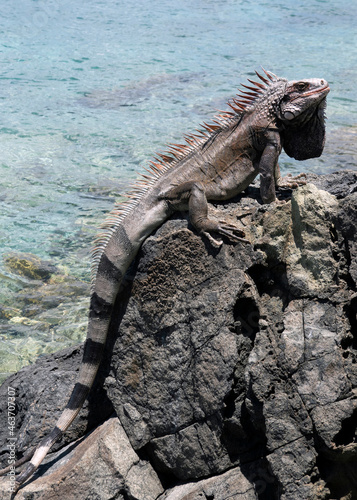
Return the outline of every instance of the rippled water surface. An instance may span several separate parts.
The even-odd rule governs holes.
[[[59,275],[88,281],[91,241],[104,214],[123,193],[147,159],[167,142],[174,142],[212,116],[236,91],[237,86],[262,66],[289,79],[320,77],[329,80],[331,91],[328,100],[328,140],[323,158],[300,163],[282,155],[281,162],[283,172],[313,171],[323,173],[346,167],[356,169],[356,18],[357,2],[344,3],[339,0],[267,1],[200,0],[171,2],[167,0],[129,2],[109,0],[20,0],[3,7],[0,22],[1,44],[1,130],[0,222],[1,226],[0,301],[5,311],[0,308],[0,371],[4,373],[15,370],[38,355],[78,341],[85,333],[85,299],[56,302],[40,310],[30,309],[31,299],[19,299],[19,294],[35,290],[47,293],[40,284],[20,276],[4,263],[9,252],[30,252],[59,266]]]

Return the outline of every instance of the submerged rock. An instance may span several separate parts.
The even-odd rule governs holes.
[[[243,499],[276,500],[356,498],[357,432],[357,270],[357,172],[342,172],[328,176],[310,176],[308,184],[294,191],[286,204],[260,205],[256,187],[250,187],[245,194],[233,202],[211,206],[211,216],[242,225],[251,244],[232,244],[227,241],[218,249],[193,232],[183,216],[172,218],[147,239],[130,271],[111,329],[105,358],[92,394],[62,442],[55,445],[54,451],[82,437],[115,411],[115,416],[87,437],[49,456],[39,471],[40,477],[21,489],[16,498],[79,498],[156,500]],[[2,406],[6,401],[8,385],[16,390],[18,411],[16,422],[17,450],[20,454],[33,445],[53,426],[72,388],[80,358],[79,350],[73,348],[41,360],[8,379],[0,390]],[[0,439],[3,444],[0,452],[6,463],[7,429],[3,418]],[[129,440],[124,437],[119,420]]]
[[[22,307],[23,315],[30,318],[41,314],[50,309],[56,308],[63,303],[74,301],[80,297],[89,295],[89,284],[70,276],[58,276],[58,279],[53,279],[46,283],[36,287],[25,288],[15,294],[16,300]]]
[[[58,269],[51,262],[41,259],[33,254],[10,252],[4,256],[4,263],[7,268],[16,274],[34,280],[49,280],[52,275],[58,273]]]
[[[13,372],[30,363],[40,355],[54,352],[68,345],[77,343],[85,336],[89,289],[89,284],[72,276],[61,274],[59,269],[51,263],[40,259],[30,254],[14,254],[7,254],[6,260],[8,269],[12,272],[8,275],[16,285],[14,290],[9,290],[3,293],[7,304],[0,306],[0,378],[1,382]]]
[[[89,108],[117,109],[120,107],[135,106],[159,92],[161,96],[166,93],[171,96],[174,93],[183,92],[187,84],[198,79],[202,79],[202,74],[192,73],[171,74],[167,73],[158,74],[142,80],[132,82],[121,88],[109,89],[97,89],[85,94],[82,98],[78,99],[78,103]]]

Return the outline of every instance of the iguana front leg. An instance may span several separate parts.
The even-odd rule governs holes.
[[[175,209],[179,209],[183,206],[188,206],[189,216],[191,223],[200,234],[204,234],[216,247],[222,245],[222,241],[214,238],[211,233],[225,236],[234,241],[240,242],[251,243],[244,238],[244,231],[234,226],[221,221],[217,222],[208,218],[208,206],[207,199],[204,188],[201,182],[197,181],[190,181],[177,186],[159,195],[159,199],[164,199]]]
[[[276,196],[276,185],[280,176],[280,170],[278,164],[278,160],[281,149],[279,135],[274,135],[267,144],[261,156],[259,164],[260,182],[260,192],[263,203],[270,203],[277,201]]]
[[[278,160],[281,150],[280,141],[280,137],[273,133],[269,136],[269,140],[263,152],[259,163],[260,181],[260,190],[263,203],[270,203],[277,200],[276,197],[276,188],[287,188],[292,189],[306,184],[306,180],[301,179],[307,175],[303,173],[296,176],[289,174],[285,177],[281,176]]]

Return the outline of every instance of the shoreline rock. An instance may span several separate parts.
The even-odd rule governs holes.
[[[290,202],[280,205],[260,205],[256,186],[249,187],[245,194],[228,203],[216,203],[210,208],[212,216],[243,225],[251,245],[225,243],[217,249],[189,229],[185,213],[172,218],[147,239],[130,270],[113,319],[106,353],[92,394],[62,442],[57,444],[38,473],[47,473],[20,490],[16,498],[68,498],[69,484],[74,498],[156,500],[243,499],[276,500],[356,498],[357,430],[357,172],[347,171],[324,176],[309,175],[307,185],[293,191]],[[38,441],[54,424],[73,386],[81,355],[79,348],[71,348],[39,360],[8,379],[0,389],[1,411],[5,416],[8,385],[16,389],[18,412],[16,420],[17,449],[19,453]],[[7,432],[4,416],[0,430],[0,457],[6,462]],[[116,465],[126,458],[133,466],[124,472]],[[131,443],[120,446],[125,434]],[[78,450],[81,446],[86,452],[82,459]],[[6,488],[6,477],[0,484]]]
[[[52,275],[58,274],[58,268],[50,262],[39,258],[33,254],[17,252],[10,252],[4,256],[4,265],[11,271],[18,275],[34,280],[39,280],[48,281]]]

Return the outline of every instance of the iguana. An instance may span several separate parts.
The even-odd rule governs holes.
[[[245,88],[227,103],[232,110],[220,112],[210,124],[204,123],[197,133],[185,136],[185,144],[172,144],[166,152],[158,154],[148,166],[147,173],[138,180],[124,203],[117,204],[103,225],[103,231],[97,239],[93,253],[92,276],[88,330],[79,377],[68,402],[51,433],[40,442],[26,468],[16,479],[16,491],[37,469],[55,441],[65,432],[80,410],[94,381],[101,360],[113,307],[122,279],[144,240],[174,212],[180,210],[187,210],[193,227],[215,245],[222,244],[221,237],[227,237],[234,241],[247,242],[243,231],[232,225],[212,220],[208,217],[207,200],[227,200],[246,189],[256,176],[260,173],[260,192],[263,203],[276,202],[276,187],[283,184],[293,188],[305,182],[297,177],[284,182],[280,176],[278,158],[283,148],[290,157],[300,160],[321,156],[325,139],[325,102],[330,89],[325,79],[313,79],[289,81],[264,70],[264,76],[256,72],[260,81],[248,80],[251,85],[241,85]]]

